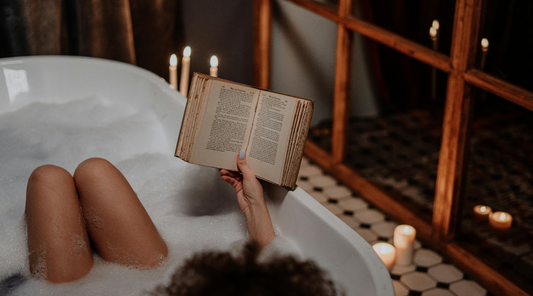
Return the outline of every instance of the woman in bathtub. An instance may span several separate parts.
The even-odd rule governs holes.
[[[93,158],[80,163],[73,176],[63,168],[51,165],[44,165],[34,170],[28,181],[25,215],[26,214],[30,271],[35,276],[54,283],[70,282],[79,279],[88,273],[93,265],[92,248],[96,251],[103,260],[130,267],[144,269],[156,268],[163,263],[168,254],[168,248],[137,196],[121,172],[105,159]],[[250,239],[258,244],[259,248],[266,246],[274,239],[275,235],[267,208],[263,196],[263,188],[248,166],[241,151],[237,163],[242,175],[224,170],[220,171],[222,179],[234,187],[240,207],[244,215]]]

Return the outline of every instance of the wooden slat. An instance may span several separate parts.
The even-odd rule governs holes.
[[[465,83],[464,78],[465,71],[473,66],[475,56],[475,52],[481,6],[481,0],[457,0],[454,21],[454,34],[452,40],[451,58],[452,70],[449,76],[444,114],[443,129],[439,159],[433,215],[433,238],[434,242],[446,243],[454,238],[457,219],[457,212],[464,178],[465,154],[467,144],[468,128],[471,110],[470,86]]]
[[[339,163],[343,161],[346,154],[347,140],[347,132],[349,113],[349,98],[352,42],[351,33],[344,25],[338,23],[337,36],[334,94],[332,138],[332,159],[334,163]],[[344,16],[351,12],[351,0],[340,0],[339,7],[339,15]]]
[[[270,62],[271,40],[271,23],[272,15],[271,0],[254,0],[254,77],[254,86],[265,89],[269,89],[270,85]]]
[[[340,18],[337,11],[332,7],[327,6],[311,0],[288,0],[288,1],[298,5],[306,9],[307,10],[331,20],[337,22],[339,22]]]
[[[304,155],[308,157],[312,160],[319,166],[323,169],[327,171],[333,166],[333,162],[331,160],[331,155],[322,149],[316,144],[309,140],[307,140],[304,149]]]
[[[525,108],[533,111],[533,92],[520,87],[495,77],[491,75],[476,69],[472,69],[465,73],[464,77],[465,81],[475,86],[485,90],[510,101]]]

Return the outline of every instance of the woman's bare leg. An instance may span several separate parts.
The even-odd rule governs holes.
[[[57,166],[47,165],[36,168],[28,180],[25,215],[27,222],[28,247],[29,253],[30,270],[33,275],[55,283],[69,282],[79,279],[88,273],[93,265],[93,259],[88,238],[80,208],[80,204],[73,179],[69,172]]]
[[[105,159],[93,158],[80,163],[74,174],[74,178],[80,198],[89,236],[97,252],[104,260],[119,264],[137,268],[151,268],[159,266],[168,255],[168,249],[149,216],[130,185],[120,171]]]

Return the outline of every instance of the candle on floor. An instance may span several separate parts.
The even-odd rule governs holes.
[[[512,224],[512,217],[509,213],[503,212],[495,212],[490,215],[489,220],[489,224],[493,230],[500,232],[507,232],[510,228]]]
[[[177,89],[177,58],[175,54],[172,54],[170,58],[169,73],[169,79],[170,87],[174,89]]]
[[[210,75],[214,77],[218,77],[218,58],[214,55],[213,55],[210,60]]]
[[[191,49],[188,45],[184,50],[183,53],[181,70],[180,87],[180,92],[183,96],[187,97],[188,92],[189,80],[190,63]]]
[[[394,231],[393,242],[396,249],[396,264],[401,265],[407,265],[411,264],[413,255],[413,244],[416,236],[416,232],[415,228],[409,225],[402,224],[396,227]]]
[[[434,20],[431,27],[430,28],[429,34],[432,41],[432,47],[434,51],[438,51],[438,36],[439,22],[436,20]],[[431,73],[431,96],[432,100],[437,100],[437,69],[433,67]]]
[[[492,208],[484,205],[476,205],[473,210],[474,218],[475,221],[480,222],[486,222],[492,212]]]
[[[482,48],[480,66],[480,70],[484,70],[486,62],[487,54],[489,47],[489,43],[487,38],[483,38],[481,41],[481,46]]]
[[[396,251],[395,247],[387,243],[378,243],[374,245],[373,244],[373,248],[379,257],[383,262],[389,271],[390,270],[391,270],[394,265],[396,257]]]

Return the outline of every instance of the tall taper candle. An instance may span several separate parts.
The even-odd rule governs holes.
[[[432,43],[433,50],[436,51],[438,50],[438,34],[439,22],[436,20],[434,20],[429,32]],[[438,99],[437,98],[437,69],[433,67],[432,69],[431,84],[431,98],[434,100]]]
[[[172,54],[170,58],[169,73],[169,79],[170,87],[174,89],[177,89],[177,58],[175,54]]]
[[[186,97],[188,93],[189,79],[190,64],[191,48],[188,46],[184,49],[183,53],[181,70],[180,87],[180,93]]]
[[[218,77],[218,58],[214,55],[213,55],[210,60],[210,75],[214,77]]]

